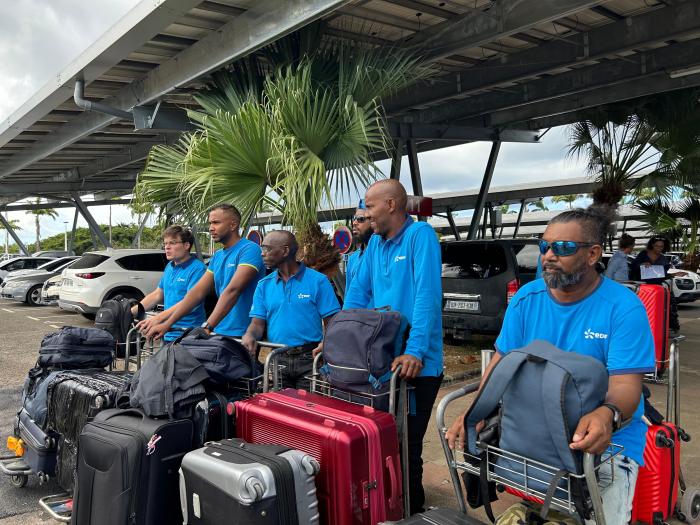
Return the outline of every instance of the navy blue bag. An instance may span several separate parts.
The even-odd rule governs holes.
[[[41,342],[37,366],[48,368],[60,368],[69,370],[93,368],[104,368],[112,362],[115,349],[115,340],[109,332],[101,329],[64,326],[57,332],[47,334]]]
[[[552,497],[566,497],[562,492],[563,483],[561,477],[567,473],[583,474],[583,453],[568,448],[581,417],[604,404],[608,386],[608,372],[603,363],[590,356],[559,350],[547,341],[536,340],[525,347],[511,351],[504,355],[492,370],[476,399],[465,416],[466,444],[469,453],[478,457],[481,451],[478,446],[476,428],[477,423],[488,418],[501,402],[500,439],[497,448],[555,467],[556,475],[546,473],[530,464],[527,471],[527,486],[547,495],[543,515],[547,512]],[[500,454],[492,468],[495,474],[523,486],[525,467],[517,461]],[[583,484],[579,487],[570,487],[576,500],[583,498]]]
[[[329,321],[324,335],[323,356],[325,363],[320,372],[332,386],[344,391],[375,395],[387,393],[391,376],[391,365],[394,359],[404,351],[409,329],[409,325],[405,317],[397,311],[364,309],[341,310]]]
[[[243,378],[251,378],[259,375],[260,371],[258,363],[239,342],[230,337],[214,334],[209,334],[196,328],[172,343],[178,343],[185,348],[202,364],[209,375],[212,383],[223,385],[235,382]]]

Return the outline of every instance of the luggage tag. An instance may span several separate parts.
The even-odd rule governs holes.
[[[152,455],[155,451],[156,446],[157,442],[161,440],[161,436],[157,434],[153,434],[147,444],[147,449],[146,456],[148,456]]]

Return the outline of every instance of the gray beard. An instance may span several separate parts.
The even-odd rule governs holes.
[[[568,273],[558,271],[553,273],[549,273],[543,270],[543,277],[547,286],[553,289],[560,289],[565,288],[579,284],[583,278],[586,272],[585,263],[580,267],[576,268],[574,272]]]

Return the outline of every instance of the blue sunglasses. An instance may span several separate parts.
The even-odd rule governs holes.
[[[555,241],[550,243],[544,240],[539,240],[539,249],[541,254],[544,255],[551,249],[555,256],[570,256],[577,252],[581,247],[588,246],[594,246],[598,243],[587,243],[572,241]]]

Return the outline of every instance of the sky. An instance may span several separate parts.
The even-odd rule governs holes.
[[[5,0],[0,3],[0,120],[5,119],[90,45],[140,1],[150,2],[154,0],[57,0]],[[499,186],[551,179],[585,176],[583,163],[566,157],[566,128],[554,128],[546,135],[540,144],[526,144],[506,143],[502,145],[491,186]],[[419,154],[424,194],[471,189],[479,186],[490,150],[490,143],[480,142]],[[42,237],[64,232],[64,221],[73,221],[73,209],[59,209],[59,219],[41,219]],[[32,243],[35,237],[33,223],[34,217],[24,212],[10,212],[10,218],[18,221],[22,230],[17,232],[24,241]],[[135,222],[130,212],[125,206],[112,206],[112,224]],[[107,224],[109,215],[109,206],[91,208],[98,222]],[[407,160],[403,158],[401,179],[412,193]],[[382,162],[378,166],[388,174],[389,162]],[[86,226],[81,217],[79,225]]]

